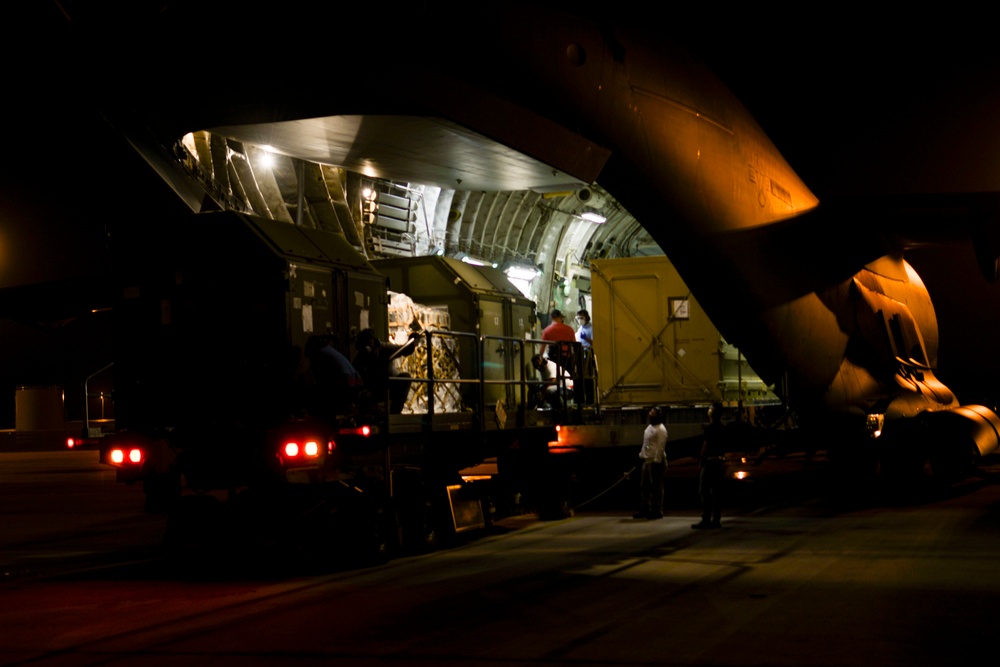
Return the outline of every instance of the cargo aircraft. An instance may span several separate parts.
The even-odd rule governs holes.
[[[700,61],[661,36],[661,26],[614,20],[611,10],[589,14],[538,3],[484,3],[475,7],[435,1],[359,8],[331,3],[306,9],[275,2],[252,9],[236,3],[140,3],[111,15],[99,3],[61,2],[68,53],[97,105],[195,213],[211,207],[210,198],[186,176],[176,149],[181,136],[198,130],[304,161],[334,165],[365,175],[428,183],[457,190],[522,189],[544,192],[599,185],[613,195],[664,248],[717,327],[741,351],[760,375],[773,383],[784,379],[788,397],[817,444],[865,467],[888,474],[921,473],[929,464],[934,473],[951,479],[1000,445],[1000,417],[983,405],[961,405],[952,391],[937,379],[938,326],[927,288],[903,256],[910,244],[964,236],[975,243],[981,268],[992,281],[997,275],[1000,240],[993,232],[1000,206],[998,192],[820,202],[738,100]]]

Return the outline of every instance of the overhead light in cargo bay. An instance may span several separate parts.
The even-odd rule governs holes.
[[[541,273],[537,268],[528,265],[512,264],[506,267],[504,271],[511,283],[526,297],[531,298],[530,293],[531,282]]]
[[[258,159],[258,164],[262,167],[269,170],[274,168],[276,162],[275,149],[269,145],[264,145],[260,147],[261,149]]]
[[[460,253],[455,257],[466,263],[475,266],[491,266],[496,268],[497,264],[489,262],[488,260],[478,257],[470,255],[467,253]]]
[[[539,273],[538,268],[520,265],[511,265],[506,268],[505,272],[509,279],[513,280],[532,281]]]
[[[598,224],[605,223],[607,218],[589,207],[584,209],[580,216],[583,219]]]

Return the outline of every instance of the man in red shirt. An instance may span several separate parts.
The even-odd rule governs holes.
[[[560,310],[554,308],[550,315],[551,323],[542,331],[542,339],[554,342],[548,346],[547,357],[563,367],[570,367],[572,358],[573,346],[576,342],[575,331],[563,322],[563,316]]]

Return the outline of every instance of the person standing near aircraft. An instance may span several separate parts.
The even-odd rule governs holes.
[[[659,408],[655,407],[649,410],[649,423],[644,432],[643,443],[639,456],[642,462],[640,485],[641,508],[632,518],[660,519],[663,515],[664,479],[667,463],[665,448],[668,437],[668,433],[663,421],[663,415]]]
[[[572,368],[573,350],[572,345],[577,342],[576,333],[570,326],[564,323],[563,314],[559,309],[553,309],[550,314],[551,323],[542,331],[542,339],[550,342],[547,348],[546,356],[561,368],[571,372]]]
[[[581,343],[585,350],[590,350],[592,346],[593,333],[591,320],[589,313],[586,309],[582,309],[577,312],[576,319],[580,326],[576,332],[576,340]]]
[[[725,467],[725,428],[722,423],[722,402],[715,402],[708,411],[710,422],[706,427],[699,459],[700,468],[699,479],[699,493],[703,509],[701,521],[692,525],[692,529],[714,529],[721,528],[721,512],[719,498],[719,487],[724,475]]]
[[[594,400],[594,389],[596,369],[596,363],[592,346],[593,340],[593,331],[591,319],[589,313],[585,308],[578,311],[576,318],[579,326],[576,334],[576,340],[581,344],[583,355],[581,372],[583,394],[580,398],[585,404],[592,404]]]

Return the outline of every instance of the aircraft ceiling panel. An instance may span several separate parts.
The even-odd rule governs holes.
[[[589,184],[566,173],[452,122],[438,118],[404,116],[328,116],[319,118],[271,123],[218,127],[211,129],[211,133],[262,146],[270,146],[275,152],[309,161],[339,166],[372,177],[424,183],[445,188],[489,191],[520,190],[576,190]]]

